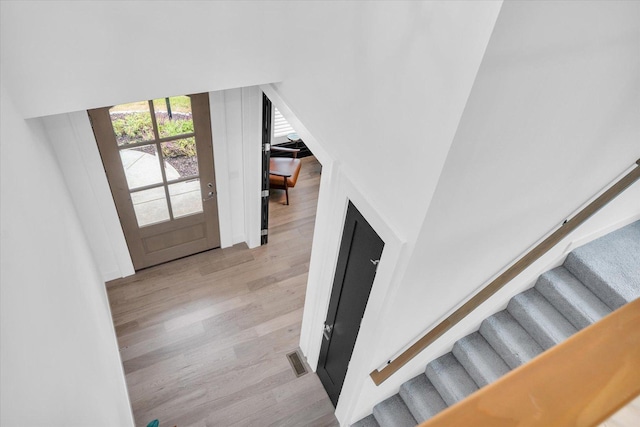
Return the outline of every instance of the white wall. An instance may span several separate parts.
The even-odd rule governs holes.
[[[241,242],[245,241],[244,175],[243,158],[242,123],[242,110],[241,89],[231,89],[224,91],[218,91],[210,93],[211,120],[212,126],[214,158],[215,167],[220,229],[221,247],[225,248]]]
[[[283,38],[288,36],[285,17],[280,16],[279,9],[292,7],[286,3],[253,1],[247,2],[182,1],[178,2],[115,1],[97,1],[87,2],[42,0],[25,2],[2,2],[0,37],[2,48],[0,54],[3,78],[11,82],[18,109],[23,117],[36,117],[83,110],[153,98],[241,87],[281,80],[286,66]]]
[[[86,110],[72,113],[45,117],[41,120],[58,162],[91,250],[94,259],[104,282],[134,274],[134,269],[100,156]]]
[[[220,221],[221,247],[227,247],[245,241],[250,248],[260,246],[261,194],[262,148],[262,136],[261,132],[262,116],[262,92],[258,86],[210,92],[214,156]]]
[[[22,121],[2,84],[1,96],[1,179],[0,183],[1,243],[0,331],[1,379],[1,424],[8,426],[62,425],[75,426],[97,425],[108,426],[134,426],[105,289],[82,231],[54,154],[39,123]]]
[[[256,86],[241,88],[242,110],[242,132],[243,150],[242,150],[244,189],[243,193],[244,197],[245,240],[250,249],[261,245],[261,193],[262,183],[261,179],[262,173],[262,91]]]
[[[579,207],[640,157],[640,2],[516,2],[504,3],[423,225],[404,280],[385,320],[387,327],[381,331],[375,368],[440,320],[540,238],[559,225]],[[595,222],[575,233],[563,243],[581,239],[613,224],[623,224],[640,215],[639,190],[637,183],[625,196],[603,212]],[[377,389],[370,383],[362,392],[364,401],[372,394],[390,394],[403,377],[407,379],[424,369],[426,360],[409,367],[389,384]]]

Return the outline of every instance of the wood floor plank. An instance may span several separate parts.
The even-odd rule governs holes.
[[[108,282],[107,289],[136,424],[140,427],[157,418],[162,426],[194,427],[257,426],[337,426],[333,408],[317,376],[312,372],[296,377],[285,355],[298,348],[315,219],[321,167],[313,157],[302,158],[302,169],[296,187],[290,190],[290,206],[284,205],[284,192],[272,191],[270,205],[269,244],[251,250],[244,244],[205,252],[140,271],[133,276]]]
[[[139,357],[152,351],[161,349],[168,345],[182,340],[186,338],[191,338],[197,336],[204,336],[205,330],[201,321],[196,323],[192,323],[170,333],[166,333],[162,328],[153,327],[143,331],[147,333],[148,338],[144,339],[129,339],[125,341],[132,343],[128,345],[120,345],[120,351],[121,357],[123,361],[127,361]],[[135,337],[141,336],[141,334]]]
[[[289,327],[296,327],[300,325],[300,321],[302,317],[303,308],[300,308],[290,312],[263,322],[255,328],[258,336],[263,336],[273,332],[279,329]]]
[[[247,305],[240,297],[230,298],[222,301],[214,303],[200,309],[176,316],[163,322],[165,328],[168,332],[180,329],[191,324],[201,322],[228,312],[239,309]]]
[[[211,425],[222,426],[229,426],[233,424],[243,423],[249,417],[255,414],[260,414],[264,411],[268,410],[276,403],[275,399],[270,391],[265,391],[261,393],[252,392],[249,398],[243,396],[239,400],[228,402],[224,402],[217,411],[212,411],[208,418]]]
[[[317,396],[318,400],[304,406],[292,414],[288,416],[268,424],[269,426],[278,427],[288,427],[311,426],[315,426],[315,421],[327,414],[327,412],[333,409],[332,404],[321,397]]]

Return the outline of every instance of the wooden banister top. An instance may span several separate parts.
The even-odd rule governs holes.
[[[638,159],[634,168],[627,174],[599,196],[545,239],[517,261],[444,320],[437,325],[381,370],[374,370],[370,375],[375,384],[379,385],[396,372],[428,346],[486,301],[510,281],[522,272],[594,214],[640,178],[640,159]]]
[[[562,343],[548,350],[528,363],[510,372],[500,379],[474,393],[466,399],[448,408],[433,418],[421,424],[420,427],[476,426],[480,427],[513,426],[544,427],[579,426],[596,426],[640,394],[640,303],[639,298],[612,313],[600,321],[580,331]]]

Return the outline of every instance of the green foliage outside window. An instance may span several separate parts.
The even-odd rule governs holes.
[[[149,140],[154,139],[151,117],[148,113],[130,113],[121,118],[113,119],[112,122],[115,134],[118,140],[123,142],[130,143],[137,141]]]
[[[155,139],[151,118],[148,113],[143,113],[133,112],[112,120],[114,132],[118,141],[119,145],[123,145],[141,141],[146,141]],[[177,119],[159,118],[157,123],[159,133],[162,138],[192,133],[194,132],[193,119]],[[195,143],[194,137],[177,140],[162,144],[163,148],[163,154],[165,157],[196,156]]]

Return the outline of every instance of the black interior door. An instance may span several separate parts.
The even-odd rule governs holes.
[[[369,224],[350,201],[347,213],[327,316],[317,372],[334,406],[336,405],[344,382],[351,357],[383,248],[385,244]]]
[[[268,228],[269,206],[269,174],[270,156],[271,134],[271,122],[272,104],[268,97],[263,92],[262,117],[262,158],[261,211],[261,245],[268,244]]]

